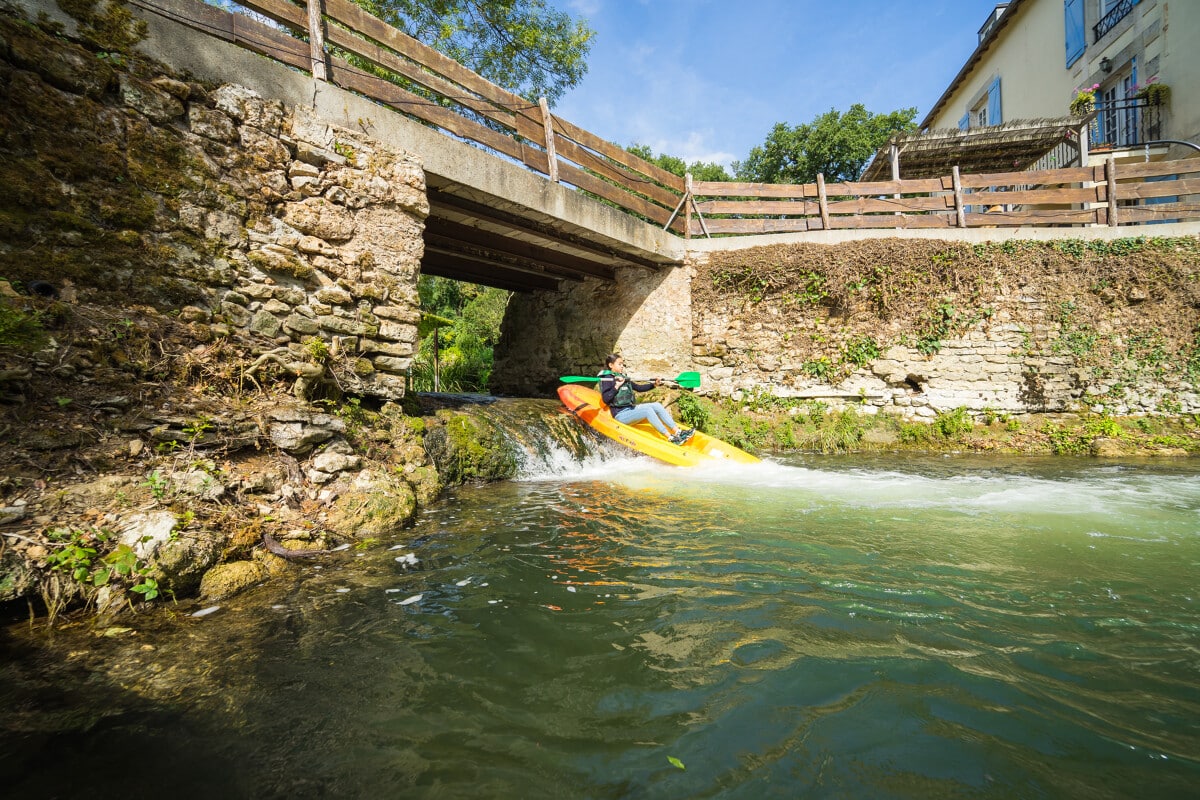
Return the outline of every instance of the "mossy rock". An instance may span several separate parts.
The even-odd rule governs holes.
[[[383,535],[393,533],[410,521],[416,509],[417,501],[415,492],[405,480],[395,475],[376,470],[367,470],[354,481],[353,487],[338,498],[328,517],[328,525],[335,533],[358,538]]]
[[[438,497],[442,489],[442,480],[436,469],[431,466],[419,466],[406,470],[405,478],[414,491],[418,504],[426,507],[432,504]]]
[[[425,437],[425,446],[447,486],[476,481],[506,480],[517,476],[518,462],[514,447],[504,432],[483,418],[452,410],[437,411],[438,425],[429,429]]]
[[[268,574],[267,568],[257,561],[235,561],[217,565],[205,573],[200,583],[200,597],[205,600],[218,600],[230,597],[264,580]]]

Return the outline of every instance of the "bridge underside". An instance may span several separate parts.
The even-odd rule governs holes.
[[[678,258],[654,257],[532,209],[427,173],[430,215],[426,222],[421,272],[518,292],[562,289],[564,282],[581,282],[589,278],[613,282],[618,267],[636,266],[655,270],[676,265]]]

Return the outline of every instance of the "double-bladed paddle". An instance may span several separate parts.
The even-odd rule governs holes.
[[[701,382],[701,377],[698,372],[692,371],[681,373],[673,379],[663,379],[665,382],[674,384],[681,388],[692,389],[700,388]],[[595,383],[599,381],[602,376],[563,376],[558,379],[564,383]]]

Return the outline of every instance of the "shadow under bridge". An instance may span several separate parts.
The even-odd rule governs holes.
[[[589,227],[599,217],[619,214],[588,198],[577,196],[566,198],[584,214],[568,214],[575,220],[561,218],[563,203],[554,203],[555,208],[545,208],[546,195],[570,191],[523,171],[524,177],[548,184],[524,202],[519,198],[504,198],[431,171],[426,168],[430,214],[426,222],[421,273],[519,292],[560,290],[565,282],[581,282],[590,278],[613,282],[619,268],[630,267],[657,270],[676,266],[682,262],[682,254],[668,253],[651,225],[619,215],[617,231],[596,230],[613,226],[601,224]],[[640,236],[620,237],[631,221],[648,230],[639,231]],[[476,159],[496,158],[477,149],[471,156]],[[649,249],[642,241],[648,232],[653,245]]]

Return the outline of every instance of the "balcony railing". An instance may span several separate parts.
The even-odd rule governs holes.
[[[1162,125],[1162,106],[1152,105],[1141,99],[1127,99],[1117,101],[1097,102],[1095,115],[1088,134],[1092,149],[1131,147],[1163,138]]]
[[[1106,13],[1093,28],[1094,32],[1094,42],[1098,42],[1122,20],[1126,16],[1133,10],[1134,0],[1122,0]]]

